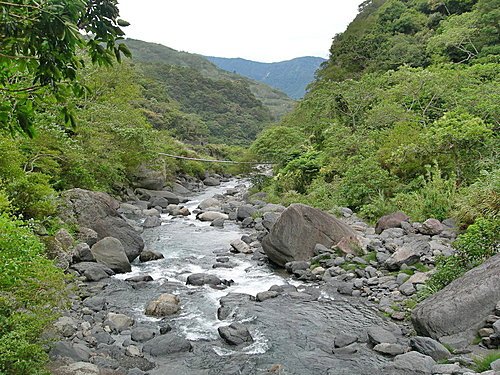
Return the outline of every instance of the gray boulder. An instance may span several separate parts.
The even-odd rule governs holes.
[[[412,351],[407,353],[399,355],[395,357],[393,362],[385,366],[383,372],[384,375],[399,375],[403,374],[408,375],[431,375],[433,367],[436,363],[431,357],[422,354],[414,351]]]
[[[410,265],[417,263],[422,255],[429,251],[430,247],[428,242],[421,240],[416,240],[405,244],[397,250],[386,260],[385,264],[388,269],[394,271],[400,269],[403,264]]]
[[[79,225],[83,227],[89,228],[96,232],[99,240],[108,237],[113,237],[118,239],[123,245],[127,258],[131,261],[138,257],[144,246],[143,240],[133,227],[127,223],[125,219],[120,216],[117,210],[120,206],[120,203],[107,194],[80,189],[71,189],[62,194],[62,204],[59,211],[62,219],[67,223],[71,225]]]
[[[139,258],[140,262],[147,262],[162,259],[164,258],[164,255],[161,253],[156,251],[150,250],[144,250],[141,254]]]
[[[288,262],[296,260],[307,260],[313,256],[316,244],[321,244],[329,248],[347,237],[353,241],[357,241],[356,235],[353,230],[343,223],[332,216],[320,210],[301,204],[293,204],[286,209],[277,221],[268,235],[263,239],[262,244],[264,251],[271,261],[280,266],[284,266]]]
[[[234,252],[238,253],[249,254],[253,253],[253,251],[248,244],[247,244],[240,239],[236,239],[231,242],[230,245],[232,247],[231,251]]]
[[[80,263],[76,263],[71,266],[71,268],[75,269],[80,275],[85,277],[87,281],[98,281],[110,277],[116,273],[108,267],[102,264],[91,262],[82,262]]]
[[[65,341],[61,341],[54,343],[49,354],[51,359],[62,359],[67,358],[77,362],[81,361],[85,362],[88,361],[92,352],[89,348],[82,344],[73,344],[69,342]]]
[[[190,342],[183,338],[170,333],[169,334],[161,335],[154,338],[145,343],[143,347],[143,352],[150,355],[155,357],[159,357],[177,353],[182,352],[188,352],[192,350],[192,346]]]
[[[178,312],[180,309],[179,302],[180,304],[179,298],[175,295],[165,293],[161,295],[157,298],[149,302],[146,307],[145,311],[145,315],[151,316],[162,317],[172,315]]]
[[[440,233],[444,230],[444,228],[440,221],[436,219],[428,219],[422,223],[422,225],[420,228],[420,233],[428,235],[436,235]]]
[[[165,185],[166,181],[165,162],[162,160],[156,160],[157,168],[154,169],[144,164],[140,165],[135,174],[135,179],[134,183],[136,187],[155,190],[161,190]]]
[[[192,274],[188,276],[186,284],[190,285],[201,286],[206,284],[211,285],[218,285],[222,284],[222,282],[217,276],[208,274],[200,273],[196,273],[198,274]]]
[[[207,186],[219,186],[220,184],[220,180],[218,178],[212,177],[208,177],[203,180],[203,184]]]
[[[152,339],[158,334],[158,330],[150,327],[139,326],[131,330],[131,340],[142,343],[142,342],[146,342]]]
[[[418,336],[410,338],[410,346],[413,350],[417,351],[422,354],[432,357],[436,361],[440,361],[448,358],[452,355],[445,346],[433,339],[428,337],[422,337]]]
[[[154,216],[150,216],[146,218],[143,224],[143,227],[146,228],[152,228],[161,226],[162,222],[160,217]]]
[[[399,211],[385,216],[381,217],[376,224],[375,228],[375,232],[378,234],[382,233],[385,230],[391,228],[401,228],[401,223],[409,221],[410,218],[404,213]]]
[[[245,205],[238,207],[236,213],[237,219],[238,221],[242,221],[247,218],[252,217],[253,214],[257,211],[256,208],[251,205]]]
[[[212,211],[206,211],[208,212],[204,212],[197,215],[197,219],[201,221],[209,221],[211,222],[218,219],[228,220],[229,216],[226,214],[220,212]]]
[[[164,198],[170,204],[179,204],[180,200],[178,196],[173,193],[169,191],[159,190],[152,190],[139,188],[135,190],[135,191],[138,196],[142,199],[147,200],[151,202],[158,198]],[[150,207],[154,207],[151,205],[150,203]]]
[[[199,203],[198,208],[202,210],[205,210],[211,207],[220,207],[221,203],[220,201],[214,198],[208,198]]]
[[[377,326],[373,326],[367,330],[367,333],[369,341],[372,345],[375,345],[383,343],[396,344],[397,340],[393,333],[381,327]]]
[[[246,342],[253,342],[253,338],[248,330],[243,324],[235,322],[228,326],[224,327],[219,327],[218,330],[219,334],[228,344],[237,346]]]
[[[461,277],[455,280],[443,289],[428,298],[416,306],[412,313],[412,321],[417,333],[457,346],[465,345],[474,339],[479,328],[484,325],[484,320],[495,308],[496,303],[500,300],[500,254],[497,254],[479,266],[469,271]]]
[[[118,239],[111,237],[106,237],[92,246],[91,250],[92,254],[98,263],[100,263],[108,267],[117,273],[125,273],[131,271],[131,266],[122,244]]]

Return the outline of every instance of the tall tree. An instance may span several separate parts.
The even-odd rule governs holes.
[[[83,95],[86,89],[78,83],[77,72],[84,64],[82,51],[89,55],[92,62],[102,65],[111,65],[114,59],[120,61],[122,54],[129,57],[130,53],[125,45],[117,43],[124,35],[121,27],[128,26],[127,22],[119,19],[119,12],[116,0],[1,0],[0,5],[0,130],[7,130],[12,133],[21,132],[33,137],[34,131],[32,119],[35,109],[50,101],[60,105],[66,122],[74,125],[74,119],[70,109],[64,103],[69,94]]]

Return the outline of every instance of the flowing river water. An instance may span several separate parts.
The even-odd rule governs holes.
[[[379,374],[387,358],[377,355],[363,343],[356,344],[355,349],[332,352],[335,335],[343,333],[355,334],[364,342],[367,328],[375,325],[382,326],[386,324],[378,315],[375,309],[360,299],[351,297],[347,299],[337,294],[326,285],[302,284],[275,270],[266,264],[260,264],[248,255],[238,254],[230,255],[234,268],[213,268],[217,254],[228,253],[230,242],[247,233],[235,223],[227,220],[224,228],[216,228],[199,221],[193,214],[187,217],[175,218],[164,216],[164,224],[159,227],[144,230],[143,237],[147,248],[161,252],[166,257],[162,260],[134,265],[131,273],[116,276],[122,279],[137,275],[150,274],[155,282],[140,284],[136,287],[125,287],[122,283],[109,287],[106,292],[108,300],[114,309],[132,314],[137,321],[150,324],[158,320],[144,316],[144,308],[148,301],[163,293],[171,293],[179,296],[182,308],[180,313],[168,320],[173,332],[191,341],[193,345],[192,351],[154,359],[158,367],[148,372],[153,375],[278,374],[308,375],[337,374]],[[259,292],[267,291],[271,285],[294,284],[302,293],[291,293],[261,302],[251,300],[243,295],[235,295],[236,301],[232,313],[227,320],[218,320],[217,315],[220,299],[230,293],[248,294],[254,296]],[[247,346],[229,346],[219,337],[217,327],[229,325],[233,320],[243,323],[250,331],[255,341]],[[190,274],[202,272],[216,275],[222,279],[231,280],[235,283],[222,290],[212,288],[208,286],[188,286],[185,281]],[[224,192],[243,181],[233,180],[216,187],[211,187],[196,195],[186,205],[192,212],[202,200]]]

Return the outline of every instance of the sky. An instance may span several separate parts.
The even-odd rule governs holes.
[[[128,37],[162,44],[180,51],[220,57],[239,57],[255,61],[268,62],[282,61],[303,56],[317,56],[327,58],[332,40],[335,34],[342,32],[357,14],[357,7],[363,0],[170,0],[119,0],[120,17],[132,24],[124,29]]]

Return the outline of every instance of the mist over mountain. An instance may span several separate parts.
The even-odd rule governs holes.
[[[207,57],[207,59],[215,64],[220,68],[267,84],[286,93],[290,98],[299,99],[303,97],[306,91],[307,86],[314,80],[315,72],[325,60],[324,58],[307,56],[308,57],[301,57],[286,61],[271,63],[265,63],[252,61],[240,58]]]

